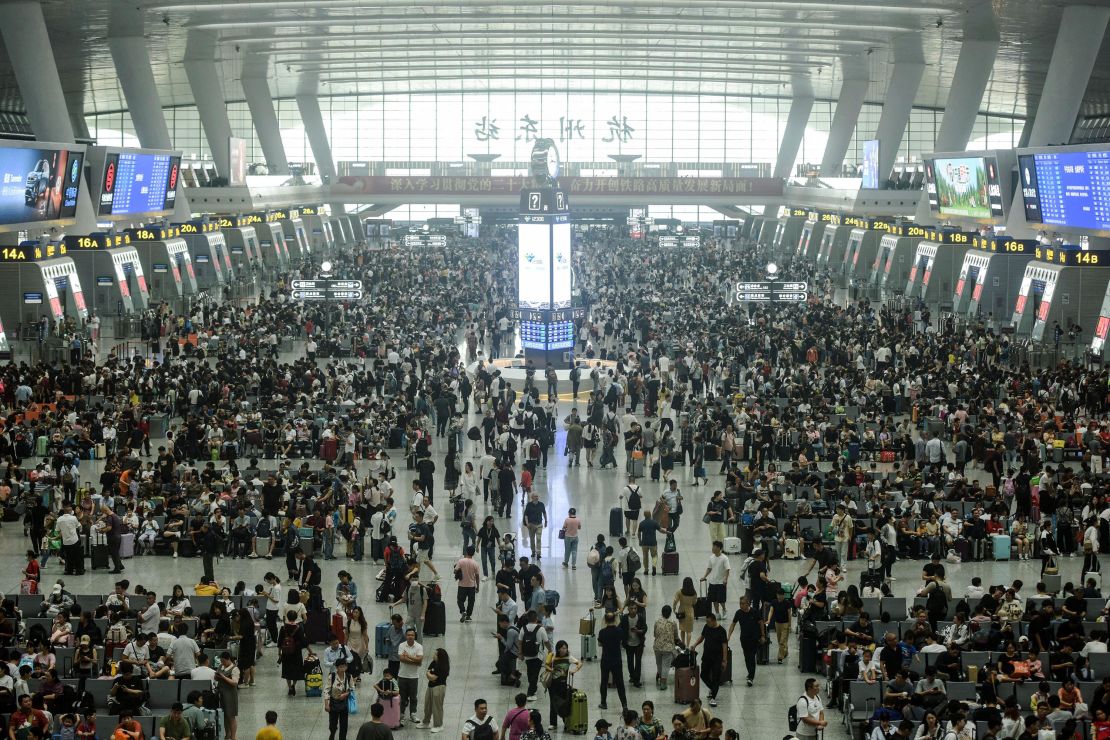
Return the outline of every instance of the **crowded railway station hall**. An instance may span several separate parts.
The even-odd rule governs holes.
[[[1110,735],[1110,474],[1110,88],[1109,5],[1101,0],[516,0],[189,0],[0,0],[0,731],[10,740],[414,740],[438,734],[460,740],[1105,740]]]

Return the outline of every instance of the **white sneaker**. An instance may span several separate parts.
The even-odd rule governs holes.
[[[419,726],[423,724],[424,723],[418,723],[416,716],[414,713],[410,713],[409,718],[409,722],[414,725]]]
[[[430,730],[431,733],[439,733],[443,731],[443,726],[438,726],[440,727],[432,727]]]
[[[419,729],[424,729],[430,726],[422,721],[420,722],[416,723],[412,726]]]
[[[481,580],[483,581],[481,582],[488,582],[489,579],[488,576],[483,576]]]

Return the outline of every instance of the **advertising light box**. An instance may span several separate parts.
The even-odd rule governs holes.
[[[568,308],[571,304],[572,289],[571,240],[571,227],[569,223],[560,223],[552,226],[553,252],[553,280],[552,309]]]
[[[551,228],[548,224],[535,224],[523,223],[518,225],[518,304],[520,308],[546,309],[551,307],[551,266],[549,262],[549,246],[548,241]],[[569,253],[569,226],[568,226],[567,250]]]
[[[926,184],[930,210],[944,217],[988,222],[1001,220],[1004,216],[1004,204],[998,158],[989,153],[967,153],[968,156],[931,155],[925,159]]]
[[[81,186],[84,148],[78,145],[53,145],[41,142],[4,142],[0,147],[0,226],[21,227],[52,221],[70,221],[74,219]]]

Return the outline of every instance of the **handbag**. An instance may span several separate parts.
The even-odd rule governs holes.
[[[347,702],[348,715],[357,715],[359,709],[357,696],[353,690],[348,695]]]
[[[711,516],[709,512],[705,512],[707,513],[703,514],[702,521],[707,524],[711,522]]]
[[[560,528],[558,531],[558,539],[563,540],[565,540],[566,536],[566,532],[565,528]]]

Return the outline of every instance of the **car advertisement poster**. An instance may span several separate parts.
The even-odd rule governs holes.
[[[82,153],[62,150],[0,146],[0,225],[9,225],[74,218],[82,179]]]

